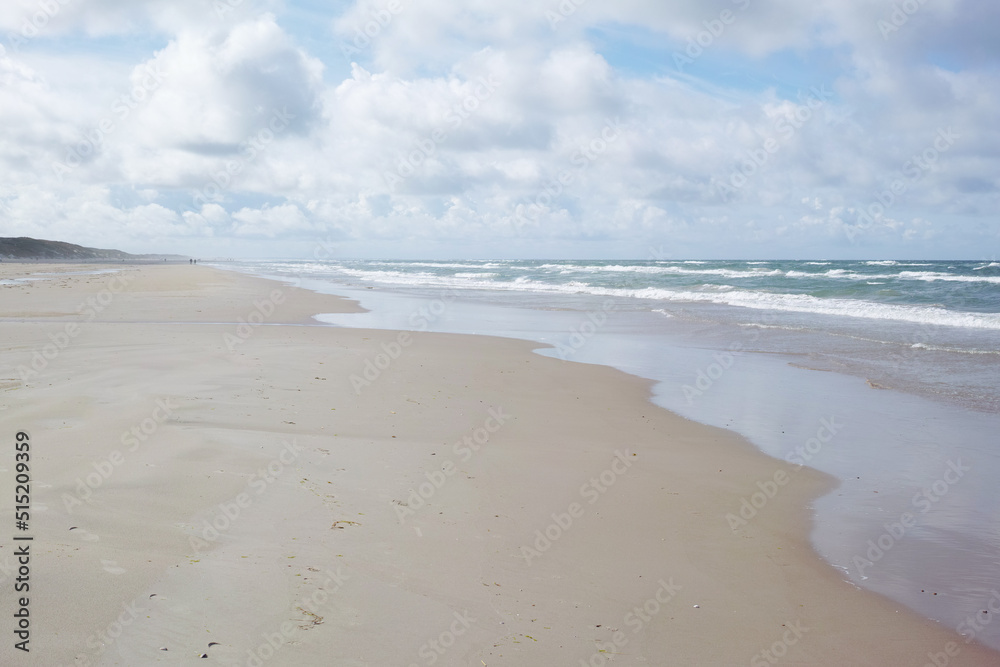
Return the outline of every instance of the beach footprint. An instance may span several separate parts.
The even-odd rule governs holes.
[[[113,575],[119,575],[124,574],[127,570],[118,566],[117,562],[113,560],[108,560],[102,559],[101,562],[103,570]]]

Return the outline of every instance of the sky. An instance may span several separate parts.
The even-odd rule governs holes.
[[[996,259],[1000,241],[1000,3],[991,0],[402,0],[4,0],[0,13],[0,236],[27,236],[140,253],[168,252],[207,258],[893,258]]]

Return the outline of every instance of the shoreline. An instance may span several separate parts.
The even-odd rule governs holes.
[[[535,350],[536,354],[613,367],[635,376],[656,380],[654,403],[686,418],[739,433],[761,451],[779,459],[808,464],[841,480],[841,486],[811,503],[814,519],[810,543],[828,564],[859,587],[877,592],[946,627],[957,627],[996,650],[1000,648],[1000,627],[990,624],[977,629],[993,596],[996,566],[990,559],[996,551],[988,522],[977,518],[1000,501],[1000,495],[983,487],[992,478],[990,436],[1000,424],[996,418],[900,391],[880,392],[848,372],[820,374],[801,368],[802,343],[784,353],[776,344],[750,345],[757,334],[732,328],[704,337],[705,329],[695,325],[697,342],[674,317],[661,327],[656,315],[631,314],[628,302],[612,309],[615,319],[599,317],[607,304],[594,299],[565,300],[563,312],[534,304],[485,304],[491,297],[482,291],[467,299],[464,291],[434,296],[434,290],[384,289],[373,291],[313,279],[301,285],[356,300],[372,312],[359,315],[318,317],[337,326],[386,329],[415,328],[404,314],[419,312],[443,300],[447,310],[431,324],[430,331],[454,333],[491,333],[558,347]],[[941,472],[972,463],[977,473],[944,479]],[[825,430],[823,420],[838,423],[836,434]]]
[[[791,468],[730,432],[685,420],[651,403],[652,383],[607,367],[559,361],[531,353],[538,344],[484,336],[414,333],[405,345],[397,331],[249,325],[254,312],[271,324],[301,324],[316,314],[352,308],[351,302],[254,277],[198,266],[152,266],[130,269],[133,279],[27,384],[4,377],[4,421],[29,432],[53,454],[37,454],[52,487],[34,492],[49,508],[38,515],[38,579],[60,583],[40,592],[37,633],[58,650],[36,664],[71,663],[99,627],[111,627],[127,602],[142,599],[151,613],[129,625],[105,652],[90,651],[96,665],[195,658],[199,646],[214,664],[245,664],[269,631],[283,637],[270,664],[309,664],[334,650],[346,664],[426,664],[433,653],[437,664],[574,664],[602,659],[606,651],[688,664],[745,664],[778,646],[786,664],[922,664],[954,643],[958,665],[995,664],[998,654],[844,580],[809,544],[810,505],[832,482],[824,474],[802,468],[783,484],[776,475]],[[4,365],[15,368],[68,323],[80,320],[74,307],[106,289],[107,276],[70,276],[2,291],[5,334]],[[146,437],[80,507],[69,510],[60,499],[84,475],[109,460],[108,440],[137,426]],[[722,518],[759,490],[769,499],[736,535]],[[192,555],[202,522],[223,524],[226,507],[240,519]],[[349,380],[381,355],[392,361],[360,391]],[[155,419],[156,399],[164,401],[172,414]],[[72,599],[94,601],[86,618]],[[242,318],[251,334],[243,338],[235,325]],[[452,642],[444,653],[433,647],[443,637]],[[168,329],[142,322],[174,322]],[[281,475],[266,472],[278,460]]]

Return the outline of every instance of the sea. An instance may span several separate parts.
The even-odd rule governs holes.
[[[361,314],[317,314],[317,323],[329,326],[443,332],[510,337],[539,342],[538,354],[579,362],[611,366],[655,382],[652,401],[688,419],[736,431],[775,460],[775,470],[806,465],[835,477],[835,489],[812,502],[812,543],[818,554],[853,584],[876,592],[1000,651],[1000,613],[1000,565],[1000,261],[764,261],[651,259],[638,261],[405,260],[289,260],[214,262],[210,264],[353,299],[369,311]],[[726,515],[711,517],[736,531],[768,507],[756,484]]]

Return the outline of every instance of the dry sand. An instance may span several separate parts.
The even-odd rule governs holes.
[[[925,665],[932,655],[953,665],[997,665],[1000,656],[875,594],[856,589],[816,556],[808,542],[810,500],[832,485],[830,478],[766,457],[733,433],[689,422],[649,403],[649,383],[610,369],[535,356],[531,342],[482,337],[398,333],[311,326],[313,313],[351,310],[351,302],[208,267],[182,266],[121,267],[118,275],[65,275],[32,284],[0,285],[0,421],[3,425],[0,483],[6,526],[0,531],[1,665],[584,665]],[[13,539],[14,435],[28,431],[32,445],[30,653],[14,650]],[[780,470],[790,477],[745,526],[733,531],[725,518]],[[61,272],[101,268],[2,264],[0,280],[42,270]],[[266,320],[266,326],[237,327],[240,319]]]

